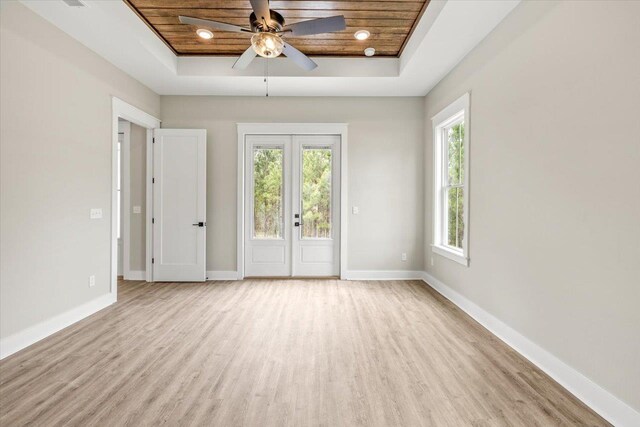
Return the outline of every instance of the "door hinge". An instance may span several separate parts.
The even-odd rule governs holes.
[[[155,258],[152,258],[152,264],[156,263],[155,262]]]
[[[155,218],[152,218],[152,224],[156,223],[155,222]]]
[[[155,137],[152,138],[152,143],[155,143]]]
[[[155,178],[153,176],[152,180],[152,184],[156,183],[155,182]]]

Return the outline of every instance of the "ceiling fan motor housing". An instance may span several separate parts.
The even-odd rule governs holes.
[[[250,16],[250,23],[252,31],[271,32],[281,32],[285,24],[284,17],[276,11],[270,10],[270,22],[268,22],[266,28],[264,22],[256,17],[255,13],[252,12]]]

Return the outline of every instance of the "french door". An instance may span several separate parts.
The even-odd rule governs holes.
[[[280,277],[294,276],[301,277],[339,276],[340,242],[340,135],[247,135],[245,142],[245,276]]]

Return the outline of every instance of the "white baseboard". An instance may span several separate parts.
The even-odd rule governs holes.
[[[24,330],[0,339],[0,359],[3,359],[57,332],[95,313],[116,302],[116,295],[109,293],[39,323]]]
[[[146,271],[129,271],[128,274],[124,274],[124,280],[146,280]]]
[[[347,280],[423,280],[423,271],[387,270],[363,270],[361,271],[347,271],[347,275],[342,279]],[[238,280],[238,271],[207,271],[208,280]]]
[[[422,278],[431,287],[460,308],[491,332],[547,374],[601,416],[617,427],[640,426],[640,414],[631,407],[601,387],[585,376],[504,323],[428,273],[422,272]]]
[[[238,280],[238,272],[236,271],[207,271],[207,276],[208,280]]]
[[[388,270],[365,270],[357,271],[353,270],[351,271],[347,271],[347,276],[343,279],[348,280],[423,280],[423,272],[421,271]]]

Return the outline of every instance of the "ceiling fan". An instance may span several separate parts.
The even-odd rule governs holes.
[[[273,58],[278,56],[282,53],[303,69],[310,71],[316,68],[317,64],[297,49],[284,41],[281,37],[286,35],[297,36],[311,35],[341,31],[347,27],[343,15],[309,20],[285,26],[285,21],[282,15],[270,9],[268,0],[250,0],[253,11],[249,17],[250,29],[226,23],[192,17],[178,16],[181,23],[233,32],[252,33],[251,45],[238,59],[233,65],[234,69],[245,69],[257,55],[267,58]]]

